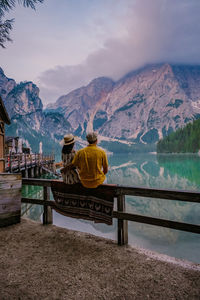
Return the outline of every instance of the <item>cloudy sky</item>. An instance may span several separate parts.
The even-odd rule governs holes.
[[[40,89],[40,96],[44,105],[56,101],[58,97],[74,89],[86,84],[91,80],[100,76],[107,76],[117,80],[130,71],[138,68],[148,63],[166,62],[200,64],[200,0],[45,0],[43,4],[38,4],[36,11],[18,6],[15,10],[6,17],[15,19],[14,28],[11,36],[14,43],[7,43],[6,49],[0,49],[0,65],[3,69],[6,76],[14,79],[18,82],[28,80],[34,81]]]

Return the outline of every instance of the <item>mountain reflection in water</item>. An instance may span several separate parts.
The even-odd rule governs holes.
[[[197,155],[169,155],[139,154],[121,154],[108,156],[110,168],[107,177],[107,183],[116,184],[127,186],[140,186],[164,189],[187,190],[200,191],[200,157]],[[134,222],[128,222],[129,238],[129,244],[137,247],[141,247],[176,257],[185,259],[200,263],[200,235],[155,226],[142,224]],[[200,204],[195,203],[138,197],[126,196],[126,211],[132,213],[189,223],[200,224]],[[114,220],[113,225],[109,226],[102,224],[95,224],[89,221],[72,219],[65,217],[55,212],[53,214],[54,224],[65,228],[87,232],[97,235],[115,239],[117,234],[117,221]],[[25,215],[36,220],[41,219],[41,207],[34,205]],[[24,196],[29,197],[34,197],[40,195],[41,187],[24,187]]]

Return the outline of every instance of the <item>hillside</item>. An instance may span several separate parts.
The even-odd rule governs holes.
[[[168,136],[159,141],[157,145],[157,152],[160,153],[197,153],[200,149],[200,119],[198,119],[193,122],[188,124],[183,128],[181,128],[176,131],[172,133]]]

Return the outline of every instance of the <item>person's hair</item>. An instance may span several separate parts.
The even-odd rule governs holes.
[[[94,141],[88,141],[89,144],[94,144],[97,140],[97,139]]]
[[[64,145],[62,149],[62,152],[63,154],[67,154],[71,153],[72,150],[74,146],[74,143],[72,143],[68,145]]]
[[[97,133],[95,132],[88,132],[88,135],[87,133],[86,138],[89,144],[94,144],[97,140]]]

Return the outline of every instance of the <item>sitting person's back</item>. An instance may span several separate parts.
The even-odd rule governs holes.
[[[81,182],[85,187],[90,188],[95,188],[101,184],[103,183],[106,178],[105,175],[108,171],[108,164],[107,157],[105,151],[98,147],[97,146],[97,134],[93,132],[89,133],[86,137],[88,142],[88,146],[78,151],[75,156],[72,162],[73,166],[77,166],[79,170],[79,174]]]
[[[76,153],[75,149],[74,151],[75,137],[71,134],[67,134],[69,135],[65,135],[63,140],[62,157],[62,166],[64,167],[63,169],[69,164],[71,163]],[[62,168],[61,171],[62,177],[64,182],[67,184],[75,184],[80,182],[79,176],[77,171],[74,167],[74,169],[62,171]]]

